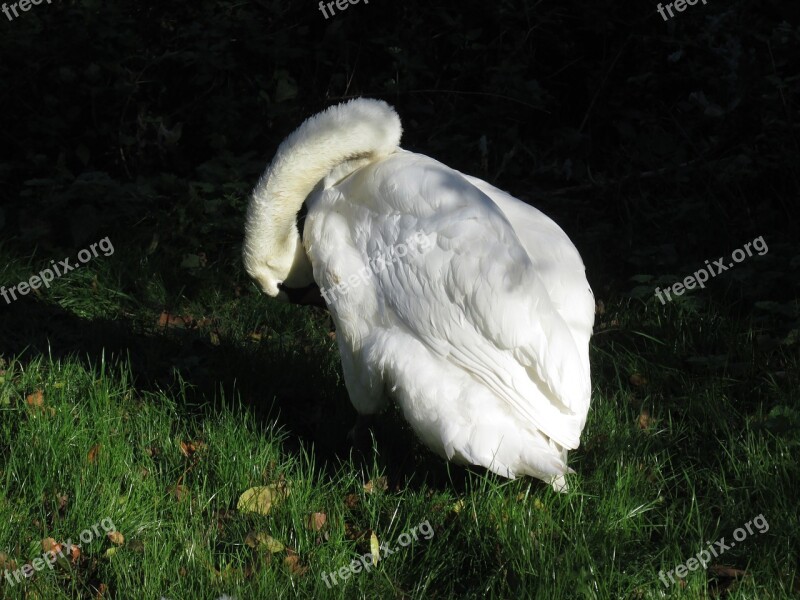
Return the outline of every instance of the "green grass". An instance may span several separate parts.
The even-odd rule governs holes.
[[[451,466],[422,449],[394,411],[377,427],[373,451],[355,452],[345,436],[354,419],[341,376],[328,318],[320,312],[280,305],[251,292],[231,257],[203,270],[159,278],[168,262],[136,263],[119,251],[59,280],[37,298],[27,297],[6,307],[0,327],[5,345],[0,378],[0,558],[19,567],[42,554],[42,539],[76,542],[82,532],[109,518],[124,537],[122,545],[112,543],[102,531],[81,547],[80,559],[40,571],[19,585],[0,582],[1,598],[94,598],[102,583],[117,598],[217,598],[224,593],[239,598],[657,598],[790,598],[800,594],[798,575],[797,453],[800,442],[796,341],[776,335],[765,315],[729,310],[716,292],[668,303],[607,293],[592,343],[594,400],[580,449],[571,454],[571,491],[560,495],[536,480],[507,481],[482,471]],[[668,589],[659,580],[659,572],[673,569],[761,514],[769,531],[757,531]],[[371,535],[395,548],[399,537],[428,522],[434,532],[329,588],[322,578],[370,551]],[[288,488],[289,494],[265,515],[236,510],[240,495],[253,486]],[[20,281],[38,270],[39,262],[8,257],[3,281]],[[253,534],[266,534],[286,547],[275,552],[252,542]],[[191,317],[175,327],[157,324],[162,312]],[[312,513],[325,513],[321,530],[308,527]],[[171,289],[162,282],[182,277],[186,284]]]

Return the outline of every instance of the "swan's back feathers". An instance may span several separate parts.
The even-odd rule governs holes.
[[[507,410],[566,449],[577,447],[588,407],[589,378],[576,337],[551,300],[548,289],[511,224],[495,202],[461,174],[428,157],[402,151],[354,173],[349,179],[315,197],[306,227],[308,240],[329,240],[312,250],[316,279],[320,286],[332,287],[355,273],[374,256],[391,254],[391,247],[421,232],[432,241],[430,250],[411,253],[374,274],[374,283],[333,298],[329,306],[336,319],[344,325],[342,343],[347,351],[357,353],[376,328],[399,326],[419,340],[434,354],[472,375],[504,402]],[[554,253],[563,245],[573,246],[557,226],[552,230]],[[581,322],[593,321],[593,305],[584,307]],[[582,293],[590,295],[584,277]],[[413,371],[399,377],[417,377]]]

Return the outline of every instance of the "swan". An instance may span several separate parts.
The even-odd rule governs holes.
[[[361,98],[330,107],[310,118],[284,140],[251,194],[246,215],[243,259],[246,271],[266,295],[287,300],[318,285],[335,324],[345,383],[352,404],[360,415],[376,415],[393,399],[419,439],[433,451],[452,462],[482,466],[506,478],[527,475],[548,482],[558,491],[566,491],[567,452],[578,447],[590,404],[589,341],[594,323],[595,303],[580,254],[562,229],[542,212],[479,179],[457,171],[429,157],[400,148],[401,122],[395,110],[383,101]],[[307,212],[301,241],[296,218],[304,203]]]

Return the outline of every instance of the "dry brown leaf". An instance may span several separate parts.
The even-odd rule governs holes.
[[[308,518],[306,523],[307,529],[314,531],[320,531],[323,527],[327,521],[327,517],[326,513],[319,512],[315,512],[310,514]]]
[[[41,540],[41,546],[43,551],[46,552],[55,551],[56,553],[60,549],[60,545],[56,541],[54,538],[49,537]]]
[[[345,500],[344,500],[346,507],[352,509],[356,508],[359,504],[360,498],[356,493],[350,493],[345,496]]]
[[[205,443],[201,441],[188,442],[180,441],[180,448],[183,455],[187,457],[190,457],[196,453],[202,451],[206,447]]]
[[[374,493],[376,491],[386,491],[388,488],[388,484],[387,479],[384,475],[373,480],[368,481],[363,487],[365,493],[370,494]]]
[[[158,326],[162,328],[179,328],[183,329],[191,326],[194,320],[191,315],[182,316],[178,315],[173,315],[166,311],[162,311],[158,320]]]
[[[187,486],[180,484],[176,484],[170,488],[169,492],[179,501],[186,497],[190,496],[190,492]]]
[[[26,403],[30,406],[43,406],[44,402],[43,391],[40,389],[34,392],[26,397]]]
[[[0,569],[4,569],[7,570],[12,571],[16,570],[17,566],[16,562],[9,557],[6,553],[0,551]]]
[[[81,556],[81,552],[79,546],[75,545],[71,545],[69,549],[70,558],[72,563],[75,564]]]
[[[635,387],[641,387],[647,385],[648,381],[646,377],[639,373],[633,373],[629,379],[630,383]]]
[[[649,410],[646,408],[642,408],[637,422],[640,429],[645,430],[649,428],[653,421],[650,414]]]
[[[124,536],[121,532],[117,531],[113,531],[106,534],[111,543],[120,546],[124,544]]]
[[[87,454],[87,458],[88,462],[93,464],[96,463],[100,449],[101,444],[96,444],[92,446]]]
[[[295,551],[290,548],[286,548],[287,555],[284,559],[284,563],[289,569],[291,574],[301,576],[308,571],[308,567],[301,564],[299,557]]]
[[[102,598],[107,597],[105,592],[108,592],[108,587],[105,583],[100,583],[97,588],[97,592],[95,597],[97,600],[101,600]]]

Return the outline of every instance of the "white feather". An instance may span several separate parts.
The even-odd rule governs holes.
[[[506,477],[526,474],[552,482],[557,489],[564,488],[567,450],[577,448],[591,402],[588,345],[594,319],[594,303],[579,253],[561,229],[538,210],[476,178],[461,174],[431,158],[399,149],[400,123],[392,108],[382,102],[362,99],[336,106],[308,120],[285,141],[255,191],[248,212],[244,254],[247,271],[274,297],[281,281],[292,287],[310,284],[310,268],[315,282],[324,290],[336,327],[346,385],[353,405],[363,415],[381,411],[391,395],[411,426],[426,446],[450,460],[480,465]],[[302,249],[297,243],[296,215],[304,200],[308,209]],[[375,257],[390,258],[402,244],[408,252],[377,269]]]

